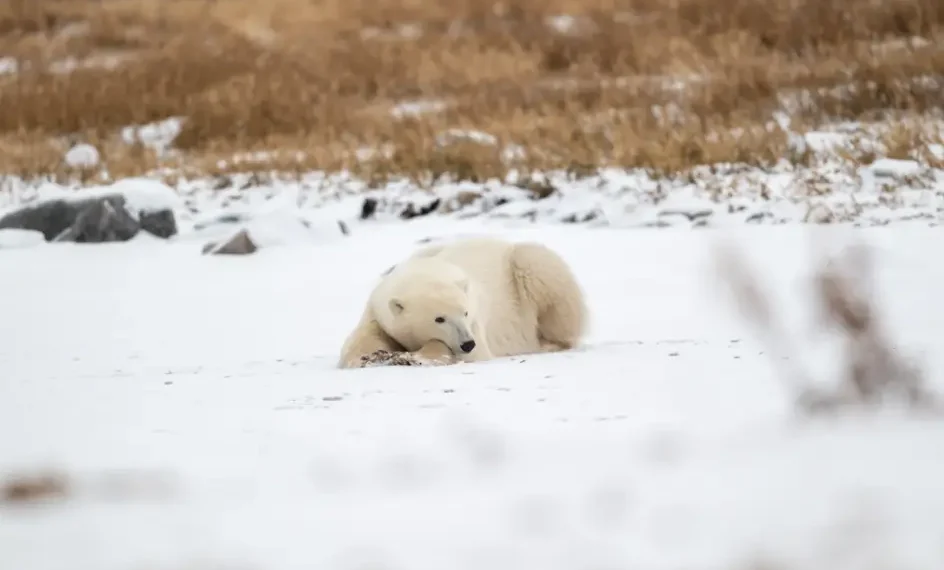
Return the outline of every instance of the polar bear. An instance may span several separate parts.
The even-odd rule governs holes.
[[[538,243],[516,243],[494,238],[466,238],[452,242],[425,247],[386,271],[370,295],[360,321],[343,344],[338,367],[351,368],[364,366],[369,356],[377,351],[409,352],[432,364],[451,364],[459,361],[472,362],[519,354],[568,350],[579,344],[588,324],[588,313],[582,289],[565,261],[552,250]]]

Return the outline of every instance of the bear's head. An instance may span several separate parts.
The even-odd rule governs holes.
[[[474,309],[469,280],[464,276],[451,279],[437,280],[419,285],[415,283],[396,292],[387,300],[392,322],[384,323],[388,333],[409,351],[418,350],[430,341],[437,340],[443,343],[457,355],[471,352],[476,347],[476,340],[473,335],[469,309]]]

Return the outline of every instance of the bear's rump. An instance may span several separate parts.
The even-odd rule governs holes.
[[[537,330],[537,316],[531,308],[521,306],[510,297],[493,299],[487,306],[487,310],[482,315],[481,324],[486,333],[488,345],[494,356],[506,356],[512,354],[528,353],[536,351],[540,348]]]

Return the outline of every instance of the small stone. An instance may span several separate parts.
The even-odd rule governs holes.
[[[258,248],[251,238],[247,230],[242,229],[231,237],[222,242],[212,242],[205,245],[202,251],[203,254],[228,255],[246,255],[254,253]]]
[[[360,218],[362,220],[366,220],[370,219],[374,216],[377,211],[379,205],[379,201],[375,198],[369,197],[364,199],[361,209]]]
[[[139,222],[141,229],[155,236],[162,238],[169,238],[177,234],[178,230],[174,213],[170,210],[159,210],[155,211],[144,211],[139,213]]]
[[[408,202],[405,208],[400,212],[399,216],[401,219],[408,220],[418,217],[426,216],[434,212],[440,205],[442,201],[439,197],[424,205],[417,205],[412,202]]]
[[[817,204],[810,207],[804,218],[804,222],[816,224],[827,224],[833,222],[835,219],[834,213],[825,206],[821,204]]]
[[[229,188],[233,186],[233,182],[230,176],[224,175],[219,175],[214,181],[212,188],[215,190],[223,190]]]
[[[658,215],[661,217],[674,217],[678,216],[687,218],[691,222],[712,216],[715,212],[709,208],[669,208],[660,211]]]
[[[760,211],[750,214],[745,220],[746,223],[760,223],[766,220],[773,218],[773,214],[769,212],[765,211]]]
[[[524,184],[523,188],[531,192],[531,199],[542,200],[552,196],[558,193],[558,189],[553,184],[542,181],[536,181],[532,180]]]
[[[455,200],[459,208],[467,206],[471,204],[483,196],[479,191],[464,190],[456,194]]]

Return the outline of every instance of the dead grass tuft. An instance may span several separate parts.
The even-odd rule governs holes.
[[[212,165],[235,153],[266,148],[305,158],[277,166],[297,170],[345,168],[377,182],[395,174],[426,181],[447,176],[471,181],[503,176],[512,168],[560,168],[586,173],[606,164],[674,172],[715,161],[766,165],[786,156],[784,134],[769,125],[772,112],[786,106],[797,114],[797,124],[812,125],[830,119],[863,119],[892,111],[922,113],[944,104],[943,6],[936,0],[602,0],[523,0],[512,4],[480,0],[365,1],[309,0],[13,0],[0,6],[0,54],[17,59],[19,71],[0,76],[0,141],[23,141],[39,155],[0,154],[0,167],[9,172],[59,173],[41,141],[67,136],[110,141],[121,127],[179,116],[188,118],[176,142],[178,163]],[[154,157],[110,151],[106,166],[110,172],[141,172],[153,167]],[[494,137],[494,143],[440,144],[441,134],[451,129],[477,130]],[[358,155],[365,148],[390,150],[366,159]]]
[[[5,481],[0,488],[0,502],[7,503],[24,503],[62,498],[68,494],[69,488],[69,483],[65,477],[58,473],[44,473],[28,476],[18,476]]]
[[[911,409],[939,414],[944,411],[937,396],[926,387],[923,371],[905,360],[898,354],[878,317],[876,300],[871,296],[871,274],[873,261],[870,250],[860,245],[846,249],[842,255],[831,259],[814,274],[815,305],[824,329],[836,329],[841,334],[844,366],[841,377],[821,388],[815,385],[809,372],[802,367],[801,355],[791,346],[784,329],[775,316],[770,296],[764,292],[757,278],[750,272],[744,259],[730,249],[721,250],[718,257],[720,273],[730,287],[742,313],[759,331],[774,357],[779,373],[794,397],[798,412],[811,415],[837,412],[843,409],[878,406],[898,398]]]

